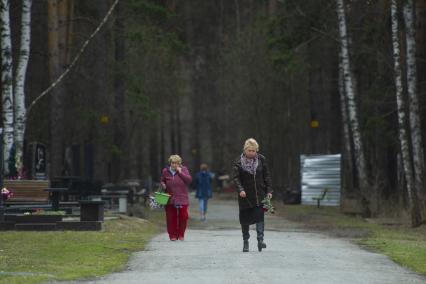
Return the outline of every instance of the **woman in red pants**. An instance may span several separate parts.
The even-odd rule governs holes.
[[[168,234],[171,241],[184,240],[185,231],[187,226],[189,198],[188,193],[188,185],[191,183],[192,179],[188,169],[184,166],[182,166],[182,158],[178,155],[171,155],[169,158],[169,166],[162,170],[161,183],[162,187],[171,195],[169,202],[165,207]]]

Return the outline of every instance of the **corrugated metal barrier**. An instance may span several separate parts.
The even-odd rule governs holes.
[[[328,191],[321,203],[321,205],[330,206],[340,206],[341,182],[341,169],[340,165],[341,157],[340,153],[335,155],[301,155],[300,159],[301,163],[301,175],[302,179],[301,186],[302,184],[301,195],[301,203],[307,205],[316,205],[317,201],[311,198],[320,196],[324,189],[328,187]]]

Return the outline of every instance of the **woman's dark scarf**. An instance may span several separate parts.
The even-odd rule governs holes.
[[[253,175],[255,175],[256,170],[258,166],[258,155],[256,154],[254,158],[250,159],[248,158],[243,154],[241,154],[241,161],[242,169],[247,172],[248,172]]]

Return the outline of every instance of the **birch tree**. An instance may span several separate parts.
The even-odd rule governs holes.
[[[345,88],[342,63],[341,56],[341,51],[339,54],[339,71],[338,84],[340,99],[340,104],[342,119],[343,134],[344,148],[344,153],[343,157],[346,162],[346,169],[352,174],[348,175],[353,178],[353,161],[352,156],[351,137],[349,125],[347,104],[346,101]],[[343,185],[345,187],[353,187],[353,183],[346,180],[347,175],[346,172],[343,176],[344,180]]]
[[[340,99],[341,105],[340,103],[342,118],[343,131],[344,141],[344,148],[348,155],[350,155],[351,151],[350,134],[348,122],[348,117],[347,113],[346,100],[344,89],[343,74],[342,68],[340,63],[339,72],[339,87]]]
[[[31,12],[32,0],[23,0],[22,5],[21,30],[21,35],[19,57],[16,73],[14,89],[14,116],[15,120],[14,127],[14,141],[16,149],[16,169],[21,170],[23,163],[22,159],[23,157],[23,146],[25,131],[26,116],[25,97],[25,81],[30,52],[31,30]]]
[[[403,11],[406,36],[406,58],[407,80],[407,86],[409,101],[410,126],[413,155],[414,170],[413,174],[415,178],[417,192],[418,196],[421,196],[422,189],[424,189],[424,176],[425,172],[423,146],[421,132],[419,104],[417,89],[416,53],[415,31],[414,22],[414,13],[413,0],[406,0],[403,7]]]
[[[349,48],[349,43],[347,29],[344,0],[336,0],[336,10],[338,18],[339,33],[341,60],[344,82],[344,87],[348,111],[348,117],[351,130],[354,149],[355,162],[358,174],[358,182],[361,193],[366,202],[370,199],[368,195],[369,184],[366,170],[364,153],[358,119],[358,112],[355,97],[355,90],[353,74],[351,70]],[[367,208],[363,209],[367,211]]]
[[[11,39],[10,18],[9,10],[10,6],[10,0],[1,0],[0,5],[1,5],[0,10],[1,47],[2,69],[2,115],[4,132],[3,141],[4,149],[3,147],[4,167],[5,174],[8,175],[9,171],[8,163],[10,158],[10,154],[13,144],[13,124],[14,120],[13,109],[13,72],[12,49]]]
[[[418,204],[416,189],[416,185],[414,181],[413,171],[409,149],[409,144],[408,135],[406,129],[407,121],[405,111],[405,104],[403,94],[402,71],[400,60],[399,32],[398,17],[397,0],[392,0],[391,5],[392,36],[393,49],[394,65],[395,88],[397,103],[398,114],[399,134],[400,145],[401,147],[402,161],[408,196],[410,210],[411,214],[412,226],[415,227],[420,225],[421,219]]]

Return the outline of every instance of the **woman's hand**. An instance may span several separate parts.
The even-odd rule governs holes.
[[[267,198],[270,199],[272,198],[272,193],[267,193]]]
[[[179,165],[176,169],[178,173],[181,173],[182,169],[181,165],[180,167]]]
[[[166,188],[166,184],[163,182],[161,182],[161,186],[164,191]]]
[[[246,193],[244,190],[239,193],[239,194],[241,198],[245,198],[246,197]]]

